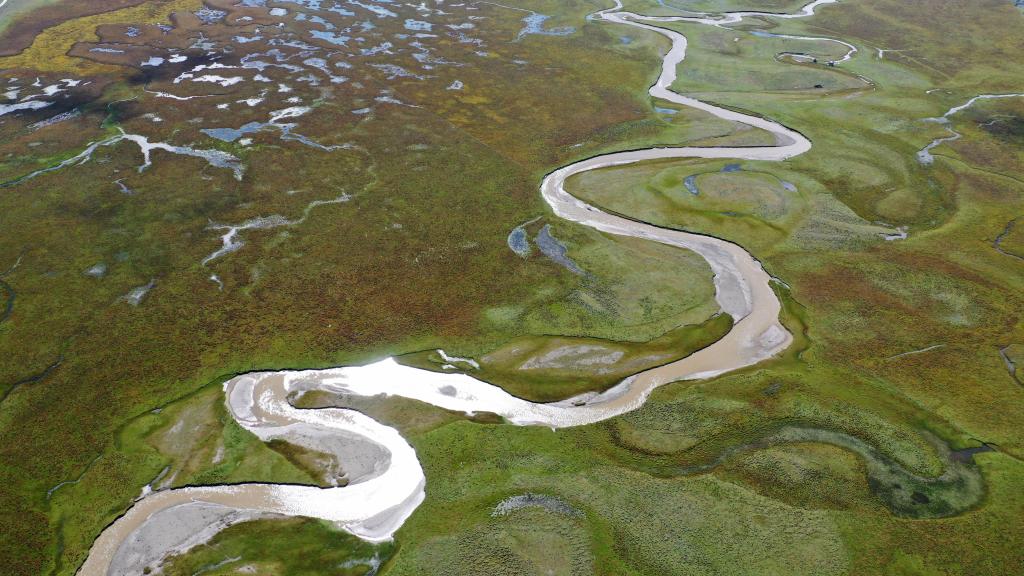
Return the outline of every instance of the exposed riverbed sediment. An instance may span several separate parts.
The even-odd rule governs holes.
[[[779,321],[781,304],[771,287],[771,277],[756,259],[739,246],[717,238],[668,229],[604,212],[570,195],[565,188],[567,180],[586,171],[658,159],[705,158],[781,161],[808,151],[812,143],[800,133],[771,120],[714,106],[672,91],[678,65],[686,58],[687,40],[681,33],[656,26],[651,22],[684,21],[717,26],[736,23],[749,16],[796,18],[812,15],[817,7],[837,0],[815,0],[792,15],[744,12],[686,17],[647,17],[623,11],[620,0],[615,6],[592,15],[611,23],[636,27],[660,34],[672,42],[657,82],[650,88],[650,96],[704,111],[723,119],[759,128],[773,134],[777,145],[754,147],[662,147],[608,154],[583,160],[551,172],[541,183],[542,196],[557,216],[610,234],[640,238],[694,251],[706,259],[713,272],[717,303],[734,321],[733,329],[719,341],[681,360],[635,374],[603,393],[590,393],[552,403],[532,403],[465,374],[441,373],[404,366],[390,359],[363,366],[320,370],[250,373],[224,383],[228,409],[239,424],[265,441],[280,439],[330,455],[352,472],[346,486],[325,488],[262,483],[184,488],[152,492],[141,499],[97,538],[79,575],[139,575],[156,568],[167,555],[186,551],[227,526],[251,519],[276,516],[305,516],[331,521],[354,535],[372,541],[389,539],[423,499],[426,480],[414,450],[397,431],[351,409],[296,409],[289,399],[311,389],[367,397],[382,395],[416,399],[448,410],[495,413],[513,424],[559,428],[600,422],[640,407],[654,389],[669,382],[707,378],[756,364],[782,352],[793,339]]]

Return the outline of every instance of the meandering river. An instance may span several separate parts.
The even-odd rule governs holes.
[[[251,373],[234,378],[223,384],[229,410],[239,424],[265,441],[278,439],[331,455],[344,464],[349,482],[347,486],[330,488],[262,483],[182,488],[148,493],[99,535],[79,573],[88,576],[141,574],[156,567],[169,554],[186,551],[234,523],[267,516],[305,516],[331,521],[352,534],[371,541],[388,540],[424,498],[425,478],[415,452],[396,430],[355,411],[340,408],[296,409],[288,397],[313,389],[359,396],[401,396],[459,412],[492,412],[515,424],[558,428],[595,423],[639,408],[655,388],[669,382],[707,378],[761,362],[782,352],[793,339],[779,321],[781,305],[771,287],[771,278],[755,258],[738,245],[716,238],[667,229],[601,211],[566,192],[565,184],[574,175],[601,168],[666,158],[715,158],[780,161],[809,151],[812,142],[799,133],[771,120],[724,109],[671,91],[677,68],[686,57],[687,39],[681,34],[652,23],[682,21],[718,26],[737,23],[749,16],[796,18],[813,15],[815,8],[838,0],[815,0],[793,14],[746,12],[684,17],[648,17],[622,11],[621,0],[615,6],[592,15],[608,22],[652,31],[667,38],[672,46],[663,59],[661,74],[649,95],[764,130],[775,136],[776,145],[753,147],[663,147],[609,154],[583,160],[552,172],[541,183],[541,194],[556,216],[611,234],[635,237],[691,250],[705,258],[713,271],[717,303],[734,321],[733,329],[718,342],[683,359],[633,375],[602,394],[590,393],[553,403],[532,403],[464,374],[439,373],[400,365],[391,359],[364,366],[305,371]]]

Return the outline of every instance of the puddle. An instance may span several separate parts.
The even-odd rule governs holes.
[[[133,306],[137,306],[141,304],[146,295],[156,286],[155,280],[152,280],[145,285],[134,288],[127,294],[121,298],[127,302],[127,303]]]
[[[696,181],[697,175],[690,175],[685,178],[683,182],[684,186],[688,192],[695,196],[699,194],[699,190]]]
[[[515,511],[527,508],[540,508],[558,514],[575,517],[583,517],[584,513],[574,507],[564,500],[558,497],[527,492],[521,495],[512,496],[498,503],[492,511],[491,517],[507,516]]]
[[[510,249],[519,256],[524,258],[529,256],[531,252],[531,248],[528,239],[526,230],[521,226],[512,230],[507,237],[507,243]]]
[[[576,264],[572,259],[567,256],[567,247],[558,240],[551,234],[550,225],[545,225],[537,235],[535,239],[539,249],[547,258],[575,274],[584,275],[585,271]]]
[[[568,36],[575,32],[575,27],[567,26],[557,27],[549,29],[544,29],[544,24],[551,16],[533,12],[522,19],[524,26],[518,33],[516,40],[520,40],[529,35],[560,36]]]

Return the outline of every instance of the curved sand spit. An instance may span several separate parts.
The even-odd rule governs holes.
[[[277,438],[333,456],[348,472],[348,486],[331,488],[255,483],[230,486],[190,487],[149,493],[99,535],[78,574],[89,576],[142,574],[145,568],[156,568],[164,557],[202,543],[227,526],[258,517],[299,515],[327,520],[355,535],[370,541],[388,540],[424,498],[425,479],[414,450],[395,430],[353,410],[330,408],[310,410],[293,408],[287,397],[310,389],[361,396],[399,395],[455,411],[496,413],[514,424],[565,427],[598,422],[640,407],[654,388],[673,381],[706,378],[754,364],[784,351],[793,338],[777,320],[781,306],[760,263],[740,247],[720,239],[661,228],[600,211],[565,192],[564,184],[573,175],[600,168],[665,158],[719,158],[780,161],[810,150],[811,143],[806,137],[773,121],[724,109],[672,92],[677,66],[684,60],[688,41],[682,34],[644,22],[685,21],[720,26],[754,15],[794,18],[812,15],[817,7],[837,0],[816,0],[792,15],[745,12],[689,17],[646,17],[621,11],[622,3],[616,0],[616,6],[593,15],[611,22],[650,30],[668,38],[673,45],[663,61],[661,77],[650,89],[650,96],[702,110],[718,117],[764,129],[775,136],[777,145],[762,147],[668,147],[616,153],[583,160],[547,175],[541,186],[542,195],[557,216],[611,234],[636,237],[692,250],[705,258],[714,273],[717,302],[735,321],[733,329],[718,342],[681,360],[636,374],[602,394],[591,393],[549,404],[537,404],[514,397],[499,388],[463,374],[436,373],[400,365],[390,359],[365,366],[291,372],[252,373],[234,378],[224,384],[228,408],[239,424],[266,441]]]

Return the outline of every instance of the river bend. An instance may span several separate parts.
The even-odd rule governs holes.
[[[664,36],[671,42],[656,83],[649,90],[651,96],[767,131],[775,137],[776,145],[748,147],[660,147],[601,155],[560,168],[544,178],[539,191],[556,216],[610,234],[640,238],[700,253],[713,271],[717,303],[735,321],[732,330],[719,341],[683,359],[630,376],[604,393],[590,393],[552,403],[532,403],[465,374],[439,373],[400,365],[391,358],[364,366],[319,370],[251,373],[236,377],[223,384],[228,408],[239,424],[265,441],[279,439],[330,455],[346,466],[348,485],[328,488],[264,483],[179,488],[149,492],[99,535],[78,574],[86,576],[137,575],[156,568],[164,558],[203,543],[225,527],[251,519],[280,516],[305,516],[335,522],[340,528],[369,541],[388,540],[423,500],[426,481],[415,451],[395,430],[351,409],[296,409],[289,400],[293,395],[314,390],[361,396],[400,396],[454,411],[495,413],[513,424],[557,428],[597,423],[640,407],[654,389],[669,382],[707,378],[756,364],[787,349],[793,338],[779,321],[781,305],[761,264],[741,247],[718,238],[663,228],[601,211],[566,192],[565,185],[569,178],[589,170],[659,159],[694,158],[782,161],[810,150],[811,142],[801,134],[769,119],[725,109],[673,92],[677,68],[686,57],[687,39],[681,33],[657,26],[657,22],[682,21],[717,26],[737,23],[750,16],[797,18],[813,15],[815,8],[838,0],[815,0],[793,14],[738,12],[715,15],[649,17],[622,11],[622,2],[592,15],[609,23],[645,29]]]

